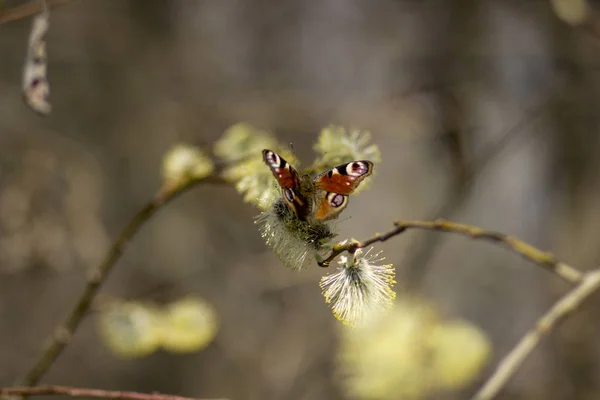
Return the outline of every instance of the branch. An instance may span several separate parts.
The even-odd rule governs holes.
[[[81,397],[107,399],[124,400],[201,400],[187,397],[154,393],[149,394],[136,392],[122,391],[111,391],[96,389],[78,388],[62,386],[41,386],[37,387],[18,387],[0,388],[0,397],[5,396],[18,396],[41,395],[63,395],[73,397]]]
[[[215,171],[215,174],[201,179],[191,180],[176,187],[165,185],[152,200],[139,210],[121,232],[109,250],[104,261],[91,274],[85,289],[69,314],[65,322],[57,328],[49,343],[22,381],[23,386],[32,386],[37,384],[64,349],[79,326],[100,288],[123,253],[127,245],[139,230],[158,210],[181,194],[200,183],[227,184]]]
[[[559,262],[553,254],[539,250],[533,246],[514,237],[497,232],[487,231],[479,227],[442,220],[434,221],[399,221],[394,223],[395,228],[387,233],[376,235],[361,242],[353,241],[346,244],[334,244],[331,254],[318,264],[322,267],[327,267],[338,256],[344,252],[353,252],[360,248],[366,247],[377,242],[383,242],[410,229],[430,230],[460,234],[475,239],[479,239],[503,244],[527,259],[534,262],[556,274],[564,280],[572,284],[579,284],[582,280],[584,274],[563,262]]]
[[[24,4],[7,9],[0,9],[0,24],[20,19],[34,15],[39,13],[44,10],[44,2],[38,0],[34,0]],[[46,0],[46,6],[49,8],[56,7],[60,5],[65,4],[71,0]]]
[[[548,311],[537,321],[536,326],[527,333],[499,364],[496,370],[479,391],[474,395],[473,400],[489,400],[495,397],[507,383],[528,356],[535,348],[541,340],[543,336],[549,334],[556,324],[578,308],[584,300],[585,300],[600,288],[600,269],[585,274],[578,286],[573,289],[564,296]]]

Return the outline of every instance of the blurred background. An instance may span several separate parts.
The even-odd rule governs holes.
[[[2,22],[0,29],[0,386],[9,386],[26,374],[56,325],[63,320],[82,291],[89,271],[99,263],[119,231],[160,186],[162,154],[179,141],[206,147],[233,124],[244,121],[275,134],[282,143],[291,143],[297,156],[309,167],[316,154],[311,150],[322,127],[332,123],[369,130],[383,155],[370,189],[351,199],[339,225],[342,237],[364,238],[391,228],[393,220],[443,217],[511,234],[549,251],[584,271],[600,262],[600,177],[597,103],[600,99],[600,3],[569,0],[425,0],[185,1],[71,0],[52,10],[47,41],[52,114],[46,118],[35,115],[21,100],[21,77],[31,17]],[[142,358],[123,360],[114,356],[100,341],[93,311],[42,382],[77,386],[235,399],[354,399],[335,371],[340,329],[317,285],[324,271],[315,266],[299,273],[284,268],[265,245],[252,218],[259,213],[229,186],[200,185],[161,210],[136,236],[102,290],[105,295],[167,303],[193,293],[214,306],[220,322],[217,336],[205,349],[185,355],[159,351]],[[415,293],[431,302],[447,318],[464,318],[488,336],[494,353],[477,378],[457,391],[429,394],[429,398],[466,399],[492,371],[495,364],[568,287],[556,277],[500,247],[446,234],[409,232],[377,247],[397,269],[397,293]],[[538,348],[499,397],[503,399],[597,399],[600,395],[599,296],[595,296]],[[0,21],[11,8],[23,1],[0,1]]]

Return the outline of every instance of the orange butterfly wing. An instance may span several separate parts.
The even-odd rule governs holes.
[[[280,186],[292,189],[299,187],[299,174],[288,162],[273,151],[264,149],[263,152],[263,160],[269,167]]]
[[[373,167],[373,163],[365,160],[355,161],[335,167],[316,178],[317,187],[328,192],[346,195],[351,194],[365,178],[372,174]]]
[[[372,174],[373,168],[373,163],[365,160],[355,161],[335,167],[316,178],[315,181],[318,188],[327,191],[326,195],[320,199],[315,215],[316,220],[324,220],[331,219],[338,215],[347,205],[348,201],[348,197],[358,186],[362,180]]]
[[[300,184],[300,178],[298,173],[288,162],[273,151],[265,149],[263,152],[263,161],[267,164],[278,183],[282,188],[282,196],[287,205],[296,215],[300,219],[304,220],[309,212],[310,208],[307,199],[299,192]]]

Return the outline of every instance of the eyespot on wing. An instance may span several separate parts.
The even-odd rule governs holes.
[[[266,165],[270,168],[273,175],[281,187],[293,189],[299,185],[299,176],[296,170],[284,159],[276,153],[267,149],[263,149],[263,159]]]
[[[327,199],[331,205],[332,206],[336,208],[338,208],[342,206],[346,202],[347,198],[348,197],[341,194],[335,193],[330,193],[327,195]]]
[[[347,163],[333,168],[317,177],[315,181],[319,188],[327,191],[344,195],[349,195],[357,188],[363,179],[372,174],[373,166],[372,162],[364,160],[360,160]]]

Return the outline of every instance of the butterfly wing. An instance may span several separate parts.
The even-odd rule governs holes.
[[[298,217],[303,219],[306,216],[309,205],[306,199],[300,192],[300,178],[298,172],[284,159],[273,151],[265,149],[263,152],[263,160],[271,170],[282,190],[282,196],[285,202],[288,206]]]
[[[318,220],[327,220],[336,217],[347,205],[348,201],[348,197],[359,185],[365,178],[372,174],[373,168],[373,162],[363,160],[350,162],[336,167],[318,176],[315,180],[317,188],[325,191],[325,195],[320,199],[314,216]]]

